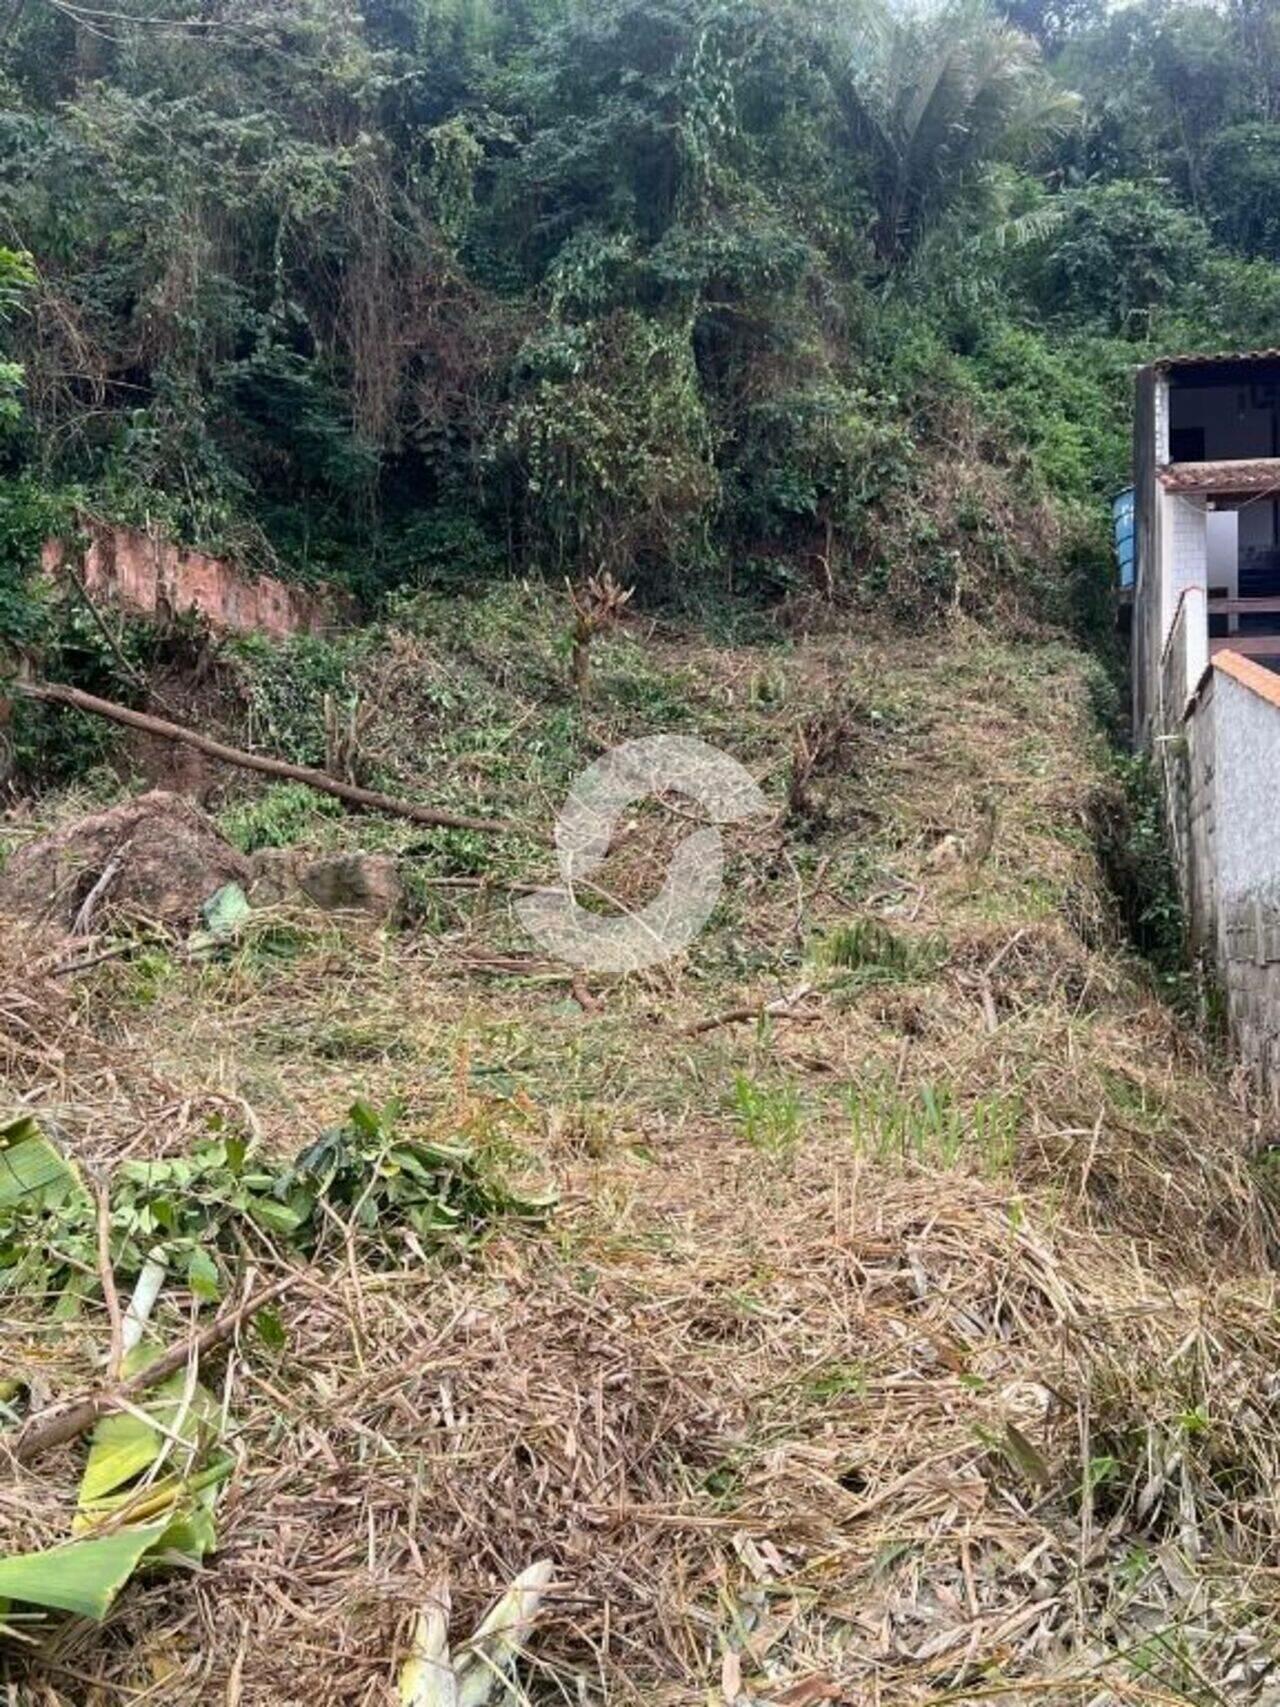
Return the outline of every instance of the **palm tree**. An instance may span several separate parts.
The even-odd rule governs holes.
[[[870,0],[853,26],[838,31],[827,66],[850,145],[872,159],[871,183],[877,211],[875,238],[877,253],[889,265],[914,252],[931,228],[968,198],[980,201],[985,177],[995,165],[1026,162],[1045,141],[1069,128],[1079,112],[1079,98],[1055,85],[1042,66],[1036,42],[994,15],[981,0],[950,0],[928,12],[906,11],[886,0]]]

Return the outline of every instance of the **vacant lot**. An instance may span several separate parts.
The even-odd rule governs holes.
[[[1055,643],[1000,644],[973,631],[889,643],[844,633],[774,644],[631,625],[597,647],[594,699],[584,712],[568,694],[554,604],[519,593],[419,608],[338,660],[312,652],[243,664],[249,736],[307,759],[330,669],[362,697],[359,766],[380,785],[512,817],[521,833],[488,840],[339,817],[292,790],[215,794],[215,817],[246,848],[274,841],[406,851],[409,918],[391,928],[344,926],[303,908],[255,909],[235,943],[203,958],[118,920],[96,963],[67,975],[66,945],[37,930],[8,930],[0,1024],[11,1094],[105,1182],[144,1158],[182,1157],[229,1136],[274,1167],[342,1124],[358,1098],[379,1112],[369,1144],[418,1139],[466,1160],[455,1225],[368,1214],[386,1181],[327,1216],[303,1256],[267,1227],[238,1223],[214,1251],[224,1294],[296,1269],[297,1283],[206,1372],[236,1467],[217,1501],[218,1545],[201,1570],[145,1574],[123,1592],[106,1624],[23,1625],[9,1661],[17,1701],[306,1704],[391,1701],[415,1609],[445,1581],[461,1636],[519,1569],[548,1557],[555,1586],[530,1635],[516,1701],[610,1703],[1273,1702],[1280,1560],[1280,1338],[1260,1126],[1121,942],[1093,848],[1108,781],[1083,659]],[[738,757],[760,781],[772,814],[726,830],[729,881],[710,927],[680,960],[628,979],[570,977],[519,931],[509,886],[551,876],[548,826],[574,772],[626,734],[697,733]],[[14,1410],[86,1388],[107,1342],[107,1317],[91,1286],[74,1316],[31,1283],[3,1297],[3,1369],[25,1384]],[[83,1444],[6,1475],[0,1505],[5,1552],[69,1533]],[[628,905],[645,899],[688,818],[652,802],[626,823],[599,883]],[[176,1274],[155,1317],[164,1342],[213,1310]],[[88,807],[80,795],[47,804],[41,823]]]

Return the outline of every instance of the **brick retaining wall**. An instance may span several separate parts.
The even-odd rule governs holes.
[[[253,576],[218,558],[179,546],[132,528],[86,521],[89,540],[82,559],[74,561],[68,543],[60,539],[47,540],[41,556],[45,572],[56,576],[71,559],[90,594],[147,617],[197,612],[214,628],[230,632],[262,634],[277,640],[298,633],[321,633],[351,619],[353,606],[349,597],[332,588],[308,588],[267,576]]]

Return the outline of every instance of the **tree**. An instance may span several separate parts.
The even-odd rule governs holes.
[[[1064,223],[1032,258],[1028,269],[1034,295],[1042,310],[1054,318],[1137,339],[1148,336],[1154,311],[1169,309],[1200,284],[1210,253],[1210,234],[1201,220],[1170,200],[1155,186],[1121,181],[1068,194]]]
[[[1055,52],[1069,38],[1095,26],[1105,13],[1104,0],[1002,0],[996,9],[1011,25],[1036,39],[1047,53]]]
[[[1280,124],[1252,122],[1227,127],[1216,134],[1207,148],[1204,169],[1205,198],[1213,228],[1225,243],[1245,254],[1280,260]]]
[[[985,173],[996,163],[1028,160],[1046,139],[1062,134],[1077,120],[1078,101],[1044,74],[1035,42],[969,0],[960,0],[924,17],[885,10],[869,13],[861,32],[845,47],[846,63],[834,73],[850,151],[869,156],[876,209],[876,247],[882,260],[891,266],[910,254],[944,214],[978,191]]]

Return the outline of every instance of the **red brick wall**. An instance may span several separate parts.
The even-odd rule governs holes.
[[[351,617],[350,600],[332,589],[305,589],[268,576],[251,576],[226,561],[180,547],[125,526],[90,526],[90,541],[79,569],[89,594],[146,616],[198,612],[215,628],[282,639],[299,632],[319,633]],[[42,559],[46,572],[55,576],[67,560],[68,548],[64,540],[49,539],[43,548]]]

